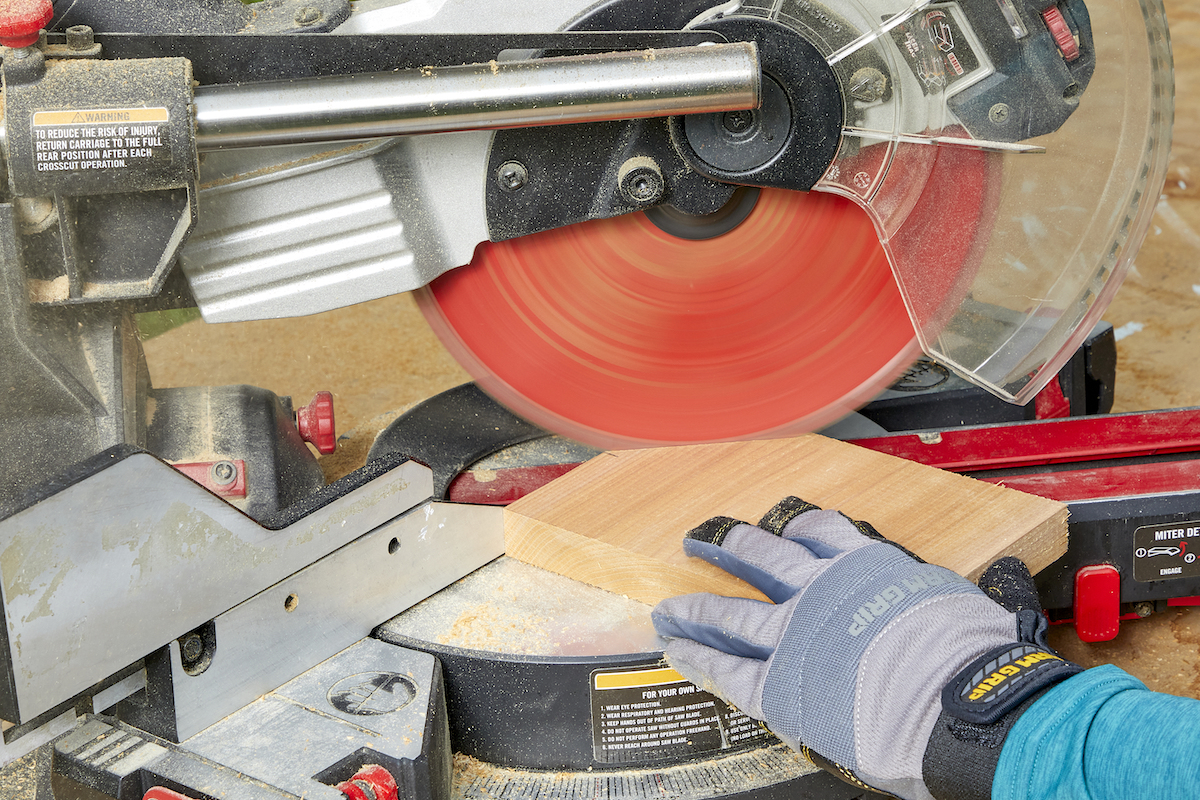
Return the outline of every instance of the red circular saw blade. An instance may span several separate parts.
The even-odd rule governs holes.
[[[585,223],[478,248],[473,264],[448,272],[417,295],[425,315],[446,346],[487,392],[524,418],[573,439],[606,448],[734,440],[805,432],[835,421],[885,388],[919,353],[912,326],[873,227],[865,212],[846,199],[826,194],[763,190],[751,215],[733,231],[705,241],[682,240],[661,231],[641,213]]]

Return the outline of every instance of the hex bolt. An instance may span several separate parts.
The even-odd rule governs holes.
[[[210,467],[210,477],[215,485],[222,486],[227,486],[231,484],[236,480],[238,472],[236,465],[230,461],[226,460],[217,462]]]
[[[879,69],[872,67],[864,67],[855,71],[849,81],[849,93],[855,99],[865,103],[872,103],[880,100],[884,95],[887,83],[886,77]]]
[[[660,169],[653,159],[642,155],[625,160],[618,172],[618,184],[621,192],[626,200],[638,206],[649,206],[661,200],[665,192],[665,182]]]
[[[198,633],[189,633],[182,637],[179,641],[182,660],[189,663],[194,663],[203,655],[204,645],[202,638]]]
[[[70,26],[66,30],[66,43],[69,50],[74,51],[82,51],[87,50],[94,46],[95,42],[93,29],[85,25]]]
[[[1133,610],[1139,618],[1146,618],[1152,615],[1155,610],[1155,606],[1153,602],[1146,601],[1142,601],[1135,604]]]
[[[294,21],[297,25],[304,26],[310,26],[315,24],[321,20],[323,16],[321,10],[312,6],[302,6],[296,13],[294,17]]]
[[[496,178],[502,191],[511,193],[519,191],[528,183],[529,175],[528,170],[522,163],[515,161],[506,161],[497,169]]]
[[[990,108],[989,113],[989,118],[991,122],[997,125],[1003,125],[1007,123],[1010,117],[1011,111],[1010,107],[1004,103],[997,103]]]

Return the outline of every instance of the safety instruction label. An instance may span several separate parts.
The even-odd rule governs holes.
[[[37,172],[76,171],[80,172],[122,170],[147,164],[170,162],[172,158],[169,137],[170,114],[167,108],[139,108],[39,111],[32,115],[33,161]]]
[[[646,762],[679,756],[741,747],[771,738],[771,734],[756,721],[685,679],[673,669],[656,666],[596,670],[591,675],[591,698],[595,760],[609,763]]]
[[[1200,577],[1200,519],[1184,522],[1149,525],[1136,528],[1134,536],[1134,580],[1142,582],[1195,577]]]

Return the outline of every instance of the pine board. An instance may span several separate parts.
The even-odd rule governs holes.
[[[699,591],[763,598],[755,589],[710,565],[682,554],[682,534],[711,516],[722,515],[755,522],[782,497],[791,495],[872,523],[880,532],[925,558],[975,580],[992,561],[1007,554],[1019,557],[1036,573],[1067,552],[1067,509],[1065,505],[816,435],[787,439],[606,452],[507,507],[505,516],[506,548],[508,556],[650,604],[670,596]]]

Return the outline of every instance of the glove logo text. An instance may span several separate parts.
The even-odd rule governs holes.
[[[847,632],[852,637],[856,637],[862,633],[875,621],[881,618],[907,598],[917,595],[921,591],[953,581],[962,580],[950,573],[938,570],[911,576],[885,588],[855,612]]]
[[[1010,679],[1018,676],[1029,668],[1047,660],[1062,661],[1060,657],[1044,651],[1030,653],[1025,656],[1015,659],[1010,663],[1000,667],[985,678],[977,682],[968,695],[968,699],[972,701],[979,700]]]

